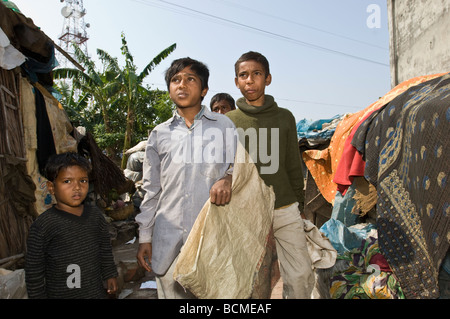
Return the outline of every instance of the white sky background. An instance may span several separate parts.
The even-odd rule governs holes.
[[[209,92],[203,102],[208,106],[211,97],[218,92],[227,92],[237,99],[241,95],[234,83],[234,64],[241,54],[251,50],[260,52],[268,58],[273,79],[266,93],[274,96],[279,106],[289,109],[298,121],[304,118],[314,120],[330,118],[338,114],[353,113],[365,108],[390,91],[389,50],[389,33],[385,0],[188,0],[83,0],[87,13],[84,20],[91,25],[87,30],[89,38],[87,43],[89,55],[98,62],[96,50],[100,48],[121,61],[121,32],[125,33],[129,49],[140,72],[159,52],[175,42],[178,48],[144,80],[154,88],[165,90],[164,73],[174,59],[187,56],[205,62],[210,70]],[[58,44],[64,21],[61,10],[65,4],[57,0],[12,0],[20,10]],[[373,17],[373,11],[367,11],[372,4],[380,9],[380,27],[370,28],[367,22]]]

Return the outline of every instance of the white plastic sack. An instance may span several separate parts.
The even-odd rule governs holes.
[[[0,27],[0,65],[3,69],[10,70],[18,66],[19,66],[25,62],[26,58],[23,54],[11,45],[9,39]]]
[[[310,220],[304,219],[304,229],[307,241],[307,246],[313,267],[317,269],[325,269],[333,267],[335,263],[337,256],[337,252],[334,248],[329,239],[323,234],[319,230]]]
[[[255,278],[260,266],[259,262],[264,255],[269,232],[272,226],[275,197],[272,187],[268,187],[260,177],[254,164],[248,162],[248,155],[242,145],[239,143],[236,155],[237,160],[234,166],[232,189],[232,197],[230,203],[224,206],[216,206],[208,200],[199,214],[187,240],[180,253],[174,272],[174,279],[184,287],[188,289],[198,298],[219,299],[250,298]]]
[[[11,271],[4,269],[0,269],[0,299],[26,299],[28,298],[25,281],[25,273],[24,269],[20,269],[15,271]]]

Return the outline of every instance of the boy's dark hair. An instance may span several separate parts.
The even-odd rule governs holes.
[[[257,52],[252,51],[248,51],[250,52],[245,53],[236,61],[235,66],[235,75],[238,76],[239,69],[239,65],[244,62],[252,60],[257,62],[261,64],[263,66],[265,73],[265,77],[269,76],[270,72],[269,63],[266,57],[261,54]]]
[[[230,105],[232,110],[236,109],[235,105],[235,101],[232,96],[227,93],[219,93],[215,95],[211,98],[210,105],[211,111],[214,104],[215,103],[223,100],[227,101]]]
[[[188,67],[198,75],[201,81],[201,85],[202,85],[201,89],[209,88],[208,86],[209,74],[209,70],[207,66],[203,63],[199,61],[186,57],[187,58],[182,58],[174,60],[171,65],[167,70],[165,75],[165,79],[168,90],[169,90],[170,82],[173,76],[185,68]]]
[[[91,171],[91,166],[90,162],[86,158],[79,154],[74,152],[65,153],[53,155],[49,158],[45,167],[45,176],[49,181],[53,182],[57,177],[60,171],[68,167],[74,166],[78,166],[85,170],[89,175]]]

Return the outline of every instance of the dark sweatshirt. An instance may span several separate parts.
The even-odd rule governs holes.
[[[96,207],[85,205],[82,216],[77,216],[53,207],[41,214],[31,226],[27,242],[27,251],[25,267],[26,284],[29,298],[58,298],[62,299],[79,298],[106,298],[107,295],[103,285],[103,281],[110,278],[117,277],[117,271],[113,255],[106,221],[101,211]]]
[[[265,95],[265,102],[263,106],[258,107],[247,104],[245,98],[238,99],[236,103],[239,108],[226,114],[234,123],[240,132],[244,131],[247,137],[253,134],[248,129],[254,128],[257,136],[257,144],[249,138],[246,138],[245,144],[245,148],[250,154],[252,147],[256,147],[257,158],[254,158],[255,164],[261,177],[267,185],[272,186],[276,197],[275,208],[279,208],[293,203],[298,202],[301,210],[304,204],[303,185],[304,185],[295,118],[289,110],[278,107],[273,97],[269,95]],[[274,156],[278,156],[278,165],[275,162]],[[278,138],[276,135],[276,129],[278,129]],[[267,132],[267,136],[264,136],[265,132]],[[276,165],[278,169],[274,171]],[[271,158],[270,162],[266,162]]]

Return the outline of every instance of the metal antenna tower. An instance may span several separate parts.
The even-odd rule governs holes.
[[[61,11],[61,13],[64,18],[63,28],[59,40],[59,46],[74,58],[74,54],[73,43],[77,44],[80,49],[88,56],[87,43],[88,37],[86,29],[90,27],[90,24],[85,22],[84,18],[86,14],[86,10],[83,5],[83,0],[60,0],[60,2],[65,4]],[[68,61],[65,57],[61,57],[62,58],[58,60],[61,66],[66,68]]]

